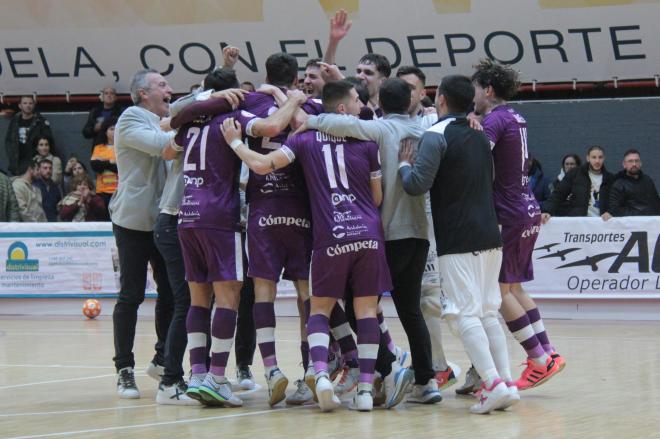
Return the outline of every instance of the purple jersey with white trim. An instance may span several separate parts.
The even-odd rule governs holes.
[[[290,159],[299,162],[303,170],[310,197],[313,227],[314,249],[346,242],[373,239],[384,240],[384,234],[378,208],[374,203],[370,184],[370,180],[381,176],[378,145],[373,142],[333,136],[315,130],[311,130],[289,138],[282,150]]]
[[[495,175],[494,186],[494,202],[500,224],[525,224],[533,222],[542,213],[530,187],[528,174],[529,166],[527,143],[527,124],[525,120],[518,112],[508,105],[500,105],[485,116],[482,123],[485,133],[491,142],[494,164]]]
[[[244,129],[257,117],[244,110],[238,110],[231,113],[220,115],[208,120],[190,124],[180,129],[175,139],[176,143],[184,147],[184,163],[183,167],[185,188],[179,216],[179,227],[223,229],[240,232],[240,208],[239,181],[241,161],[227,144],[219,128],[225,119],[232,117],[239,121]]]
[[[248,202],[265,198],[285,197],[306,198],[307,194],[304,185],[304,178],[299,165],[294,163],[286,167],[265,175],[259,175],[251,171],[246,192]],[[279,109],[273,96],[262,93],[248,93],[241,107],[259,117],[266,118]],[[248,138],[248,144],[251,149],[262,154],[267,154],[281,147],[290,132],[290,128],[288,127],[274,137]],[[314,115],[324,112],[321,101],[317,99],[310,99],[301,107],[307,114]]]

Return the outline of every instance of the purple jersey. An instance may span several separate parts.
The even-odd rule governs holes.
[[[265,198],[285,197],[306,198],[306,191],[304,185],[304,179],[300,166],[295,163],[266,175],[261,175],[251,172],[246,191],[248,202]],[[273,97],[263,93],[248,93],[241,107],[259,117],[266,118],[276,111],[278,107]],[[289,127],[274,137],[248,138],[248,144],[251,149],[262,154],[267,154],[273,150],[280,148],[285,141],[290,131]],[[317,115],[324,111],[319,99],[309,99],[301,108],[308,114]]]
[[[241,123],[242,127],[247,128],[251,121],[257,119],[254,115],[243,110],[238,110],[231,113],[220,115],[204,122],[188,124],[179,131],[175,139],[176,143],[184,147],[184,163],[183,167],[185,188],[179,216],[180,227],[207,228],[240,231],[240,208],[239,181],[241,161],[227,144],[219,128],[226,118],[232,117]]]
[[[373,201],[370,179],[381,177],[378,145],[373,142],[361,141],[350,138],[335,137],[319,131],[311,130],[288,139],[282,151],[292,160],[297,159],[303,170],[310,198],[313,228],[314,249],[345,242],[373,239],[384,240],[384,235],[378,209]]]
[[[516,111],[508,105],[499,105],[483,118],[483,128],[492,145],[495,172],[494,191],[494,202],[500,224],[525,224],[534,222],[536,217],[540,215],[540,208],[529,185],[529,179],[528,175],[529,165],[527,143],[527,124],[524,118]]]

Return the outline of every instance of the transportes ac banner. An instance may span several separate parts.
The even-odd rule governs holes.
[[[442,76],[456,73],[469,74],[477,59],[488,56],[513,65],[520,71],[524,82],[593,81],[618,79],[651,78],[660,73],[660,52],[656,49],[660,36],[660,0],[240,0],[0,0],[0,91],[8,96],[22,93],[63,94],[97,93],[103,86],[113,85],[122,93],[127,92],[131,75],[140,68],[153,68],[164,74],[176,92],[186,92],[209,71],[222,63],[222,46],[233,45],[241,50],[241,58],[236,67],[240,79],[259,83],[265,79],[264,63],[268,55],[282,50],[296,56],[302,69],[309,58],[322,58],[328,39],[328,18],[340,7],[349,11],[354,26],[339,47],[337,63],[352,73],[358,60],[364,53],[375,52],[388,56],[394,67],[414,64],[426,71],[429,85],[437,84]]]
[[[660,217],[624,217],[612,219],[606,222],[599,218],[553,218],[541,228],[533,255],[534,272],[535,280],[523,286],[536,298],[583,298],[605,299],[614,298],[633,299],[660,298]]]

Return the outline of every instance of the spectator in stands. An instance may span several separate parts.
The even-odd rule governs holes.
[[[106,118],[111,117],[118,118],[123,110],[117,101],[117,97],[116,90],[112,87],[105,87],[101,92],[100,97],[102,104],[94,108],[89,112],[88,119],[82,131],[84,137],[93,140],[92,147],[100,143],[101,126]]]
[[[68,161],[63,173],[63,188],[68,188],[71,178],[81,174],[87,174],[87,171],[85,165],[77,159],[76,155],[72,155]]]
[[[566,216],[600,216],[606,220],[611,217],[608,212],[608,191],[614,176],[605,169],[604,162],[605,157],[603,148],[599,146],[593,146],[588,149],[586,163],[569,171],[542,206],[543,219],[546,223],[550,216],[562,213]],[[565,212],[560,212],[559,209],[563,202],[569,206]]]
[[[609,196],[610,212],[612,216],[651,216],[660,215],[660,201],[656,187],[652,179],[642,172],[642,164],[640,153],[634,149],[630,149],[624,153],[623,164],[623,170],[618,173],[615,180],[612,184]]]
[[[62,192],[60,188],[52,179],[52,162],[48,159],[42,159],[38,164],[39,177],[33,180],[33,185],[41,191],[43,209],[49,222],[54,222],[58,221],[57,205],[62,198]]]
[[[96,174],[96,194],[103,199],[107,208],[112,195],[116,191],[118,178],[115,152],[114,147],[114,135],[117,119],[112,117],[105,119],[102,128],[101,143],[95,146],[90,160],[91,166]]]
[[[62,161],[56,154],[53,139],[46,136],[41,136],[36,139],[36,148],[37,154],[33,158],[38,162],[44,159],[47,159],[51,161],[53,170],[52,175],[52,179],[56,184],[61,184],[62,180]]]
[[[13,180],[12,184],[17,202],[18,202],[20,218],[24,222],[47,222],[46,215],[42,206],[42,202],[41,191],[32,184],[34,180],[38,178],[39,173],[38,164],[35,160],[23,162],[19,167],[20,176]]]
[[[557,177],[554,181],[550,183],[549,188],[550,193],[556,189],[567,173],[572,169],[578,167],[582,165],[581,160],[577,154],[572,153],[565,155],[562,159],[561,170]]]
[[[248,92],[255,92],[256,89],[253,83],[249,81],[245,81],[240,84],[240,88]]]
[[[71,222],[96,221],[105,221],[109,220],[106,204],[102,198],[93,192],[91,181],[88,176],[83,174],[72,178],[69,192],[58,204],[59,218],[63,221]]]
[[[19,113],[13,116],[8,128],[6,135],[5,142],[6,155],[9,163],[9,172],[13,175],[19,175],[19,168],[21,163],[29,163],[36,154],[36,139],[42,136],[52,137],[49,123],[42,115],[35,111],[36,102],[33,96],[22,96],[19,103]]]
[[[529,170],[528,169],[529,184],[539,204],[545,201],[550,195],[550,179],[544,175],[541,163],[535,158],[531,158]]]
[[[7,175],[4,172],[0,171],[0,222],[20,222],[21,220],[18,204],[12,185],[11,181]]]

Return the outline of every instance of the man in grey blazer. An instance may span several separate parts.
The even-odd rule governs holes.
[[[156,248],[153,239],[153,230],[158,214],[158,206],[166,178],[166,169],[164,159],[173,159],[177,152],[173,140],[174,133],[161,131],[160,119],[168,114],[172,90],[165,79],[155,70],[140,70],[133,76],[130,87],[131,97],[135,105],[127,109],[118,120],[115,131],[116,158],[119,178],[118,188],[109,205],[121,270],[119,295],[113,314],[115,354],[114,361],[118,373],[117,392],[121,398],[139,398],[133,370],[135,364],[133,350],[138,308],[144,299],[147,273],[147,263],[151,263],[158,290],[158,298],[156,306],[156,331],[158,339],[155,356],[147,372],[158,379],[157,366],[164,364],[164,344],[173,310],[173,297],[163,259]]]

